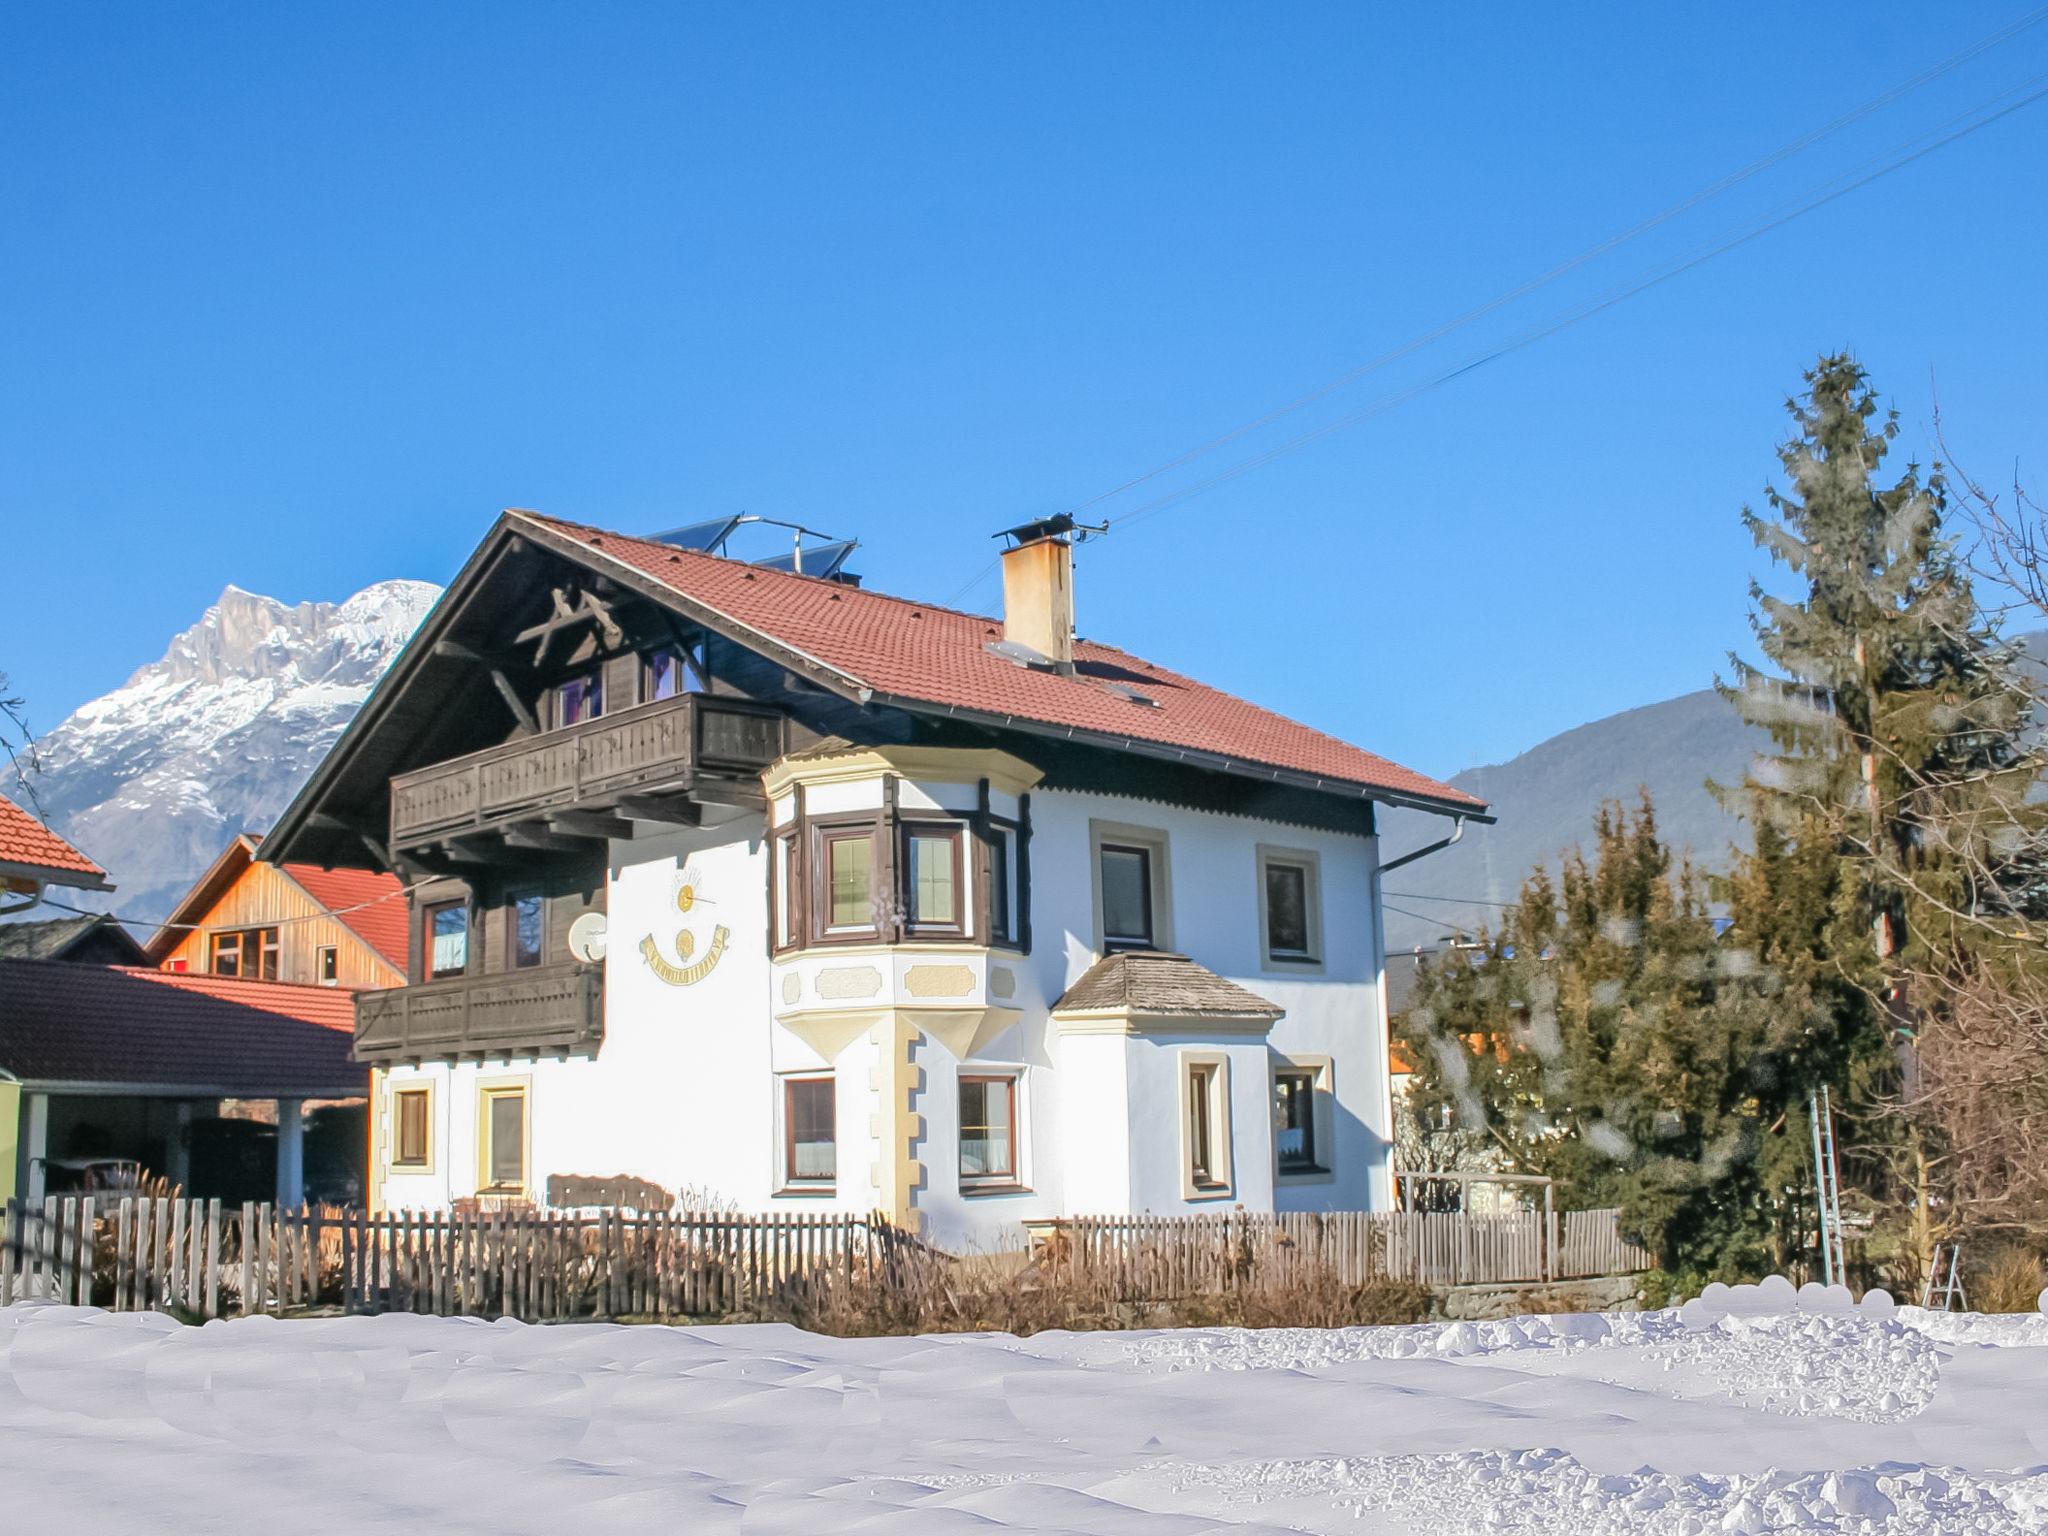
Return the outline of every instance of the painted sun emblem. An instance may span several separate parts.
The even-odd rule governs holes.
[[[729,929],[722,925],[714,925],[709,945],[702,958],[693,959],[697,946],[696,934],[687,926],[679,928],[673,937],[673,948],[681,963],[672,962],[663,954],[655,936],[651,932],[640,941],[639,949],[648,966],[658,978],[671,985],[684,986],[700,980],[717,965],[729,941]],[[674,911],[686,917],[692,914],[702,900],[707,906],[713,904],[702,896],[703,884],[700,872],[695,865],[684,865],[671,880],[671,897]]]

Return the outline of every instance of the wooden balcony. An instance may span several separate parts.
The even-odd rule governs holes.
[[[358,1061],[381,1064],[399,1061],[593,1052],[603,1039],[602,966],[577,963],[503,973],[472,975],[355,995],[354,1057]]]
[[[401,849],[526,822],[541,822],[549,812],[608,809],[624,794],[686,790],[700,782],[724,779],[728,786],[742,785],[782,754],[784,733],[781,712],[738,700],[684,694],[394,776],[391,782],[391,846]]]

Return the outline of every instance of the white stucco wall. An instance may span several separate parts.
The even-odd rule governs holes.
[[[935,1240],[962,1246],[1013,1246],[1022,1221],[1046,1216],[1213,1209],[1217,1202],[1185,1198],[1182,1133],[1183,1050],[1221,1051],[1229,1061],[1233,1180],[1224,1204],[1256,1209],[1357,1209],[1387,1205],[1387,1100],[1374,839],[1183,809],[1131,798],[1040,789],[1031,795],[1031,955],[969,956],[981,987],[993,964],[1014,971],[1017,1024],[980,1046],[970,1070],[1019,1072],[1020,1193],[963,1192],[958,1175],[958,1076],[963,1066],[928,1033],[913,1048],[920,1178],[911,1198]],[[877,1139],[883,1066],[869,1037],[859,1034],[830,1062],[774,1018],[781,992],[768,946],[766,818],[732,811],[720,824],[615,842],[608,900],[605,1043],[597,1060],[516,1061],[393,1069],[375,1110],[388,1117],[390,1083],[434,1079],[434,1169],[425,1175],[386,1169],[382,1196],[389,1207],[436,1206],[477,1189],[477,1095],[484,1082],[528,1078],[533,1192],[543,1194],[550,1175],[633,1176],[742,1209],[872,1209],[886,1151]],[[1060,1034],[1048,1020],[1050,1006],[1096,959],[1090,820],[1152,828],[1167,838],[1172,946],[1285,1010],[1266,1038]],[[1312,852],[1319,868],[1322,958],[1312,973],[1267,962],[1260,928],[1260,845]],[[782,1076],[826,1070],[837,1079],[838,1187],[825,1195],[783,1193]],[[1329,1064],[1328,1176],[1275,1181],[1271,1073],[1281,1058]],[[719,926],[730,935],[717,965],[689,986],[666,983],[642,956],[643,939],[672,967],[704,957]],[[837,784],[808,791],[812,815],[879,804],[876,785]],[[902,783],[903,806],[970,809],[972,785]],[[691,911],[678,910],[676,889],[686,870],[694,882]]]

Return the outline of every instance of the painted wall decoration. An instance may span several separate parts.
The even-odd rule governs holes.
[[[713,924],[709,945],[701,956],[696,955],[697,937],[687,923],[676,932],[673,943],[680,963],[668,960],[652,932],[644,936],[639,945],[640,953],[652,972],[665,983],[676,986],[687,986],[701,980],[715,968],[729,944],[731,931],[724,925]],[[685,865],[672,880],[672,898],[676,911],[687,919],[699,906],[710,905],[701,895],[701,878],[696,866]]]

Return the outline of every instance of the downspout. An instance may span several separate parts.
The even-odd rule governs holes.
[[[1454,845],[1461,840],[1466,826],[1466,817],[1462,814],[1454,814],[1453,832],[1446,837],[1405,854],[1380,866],[1380,874],[1394,870]]]
[[[43,902],[47,889],[46,881],[32,880],[30,889],[21,901],[11,904],[0,905],[0,917],[12,916],[33,909]]]
[[[1371,909],[1374,927],[1374,966],[1377,1021],[1382,1053],[1379,1076],[1380,1111],[1385,1132],[1385,1160],[1382,1166],[1386,1180],[1384,1197],[1390,1210],[1398,1206],[1399,1191],[1394,1168],[1395,1128],[1390,1062],[1385,1054],[1391,1049],[1391,1016],[1388,1008],[1383,904],[1381,880],[1384,874],[1458,843],[1466,827],[1466,816],[1453,813],[1453,831],[1447,836],[1376,867],[1373,873]]]

